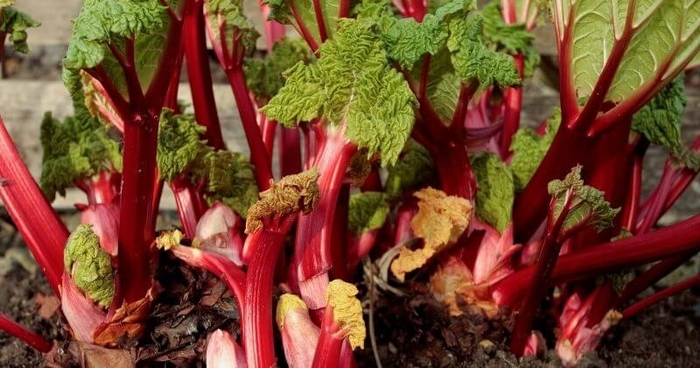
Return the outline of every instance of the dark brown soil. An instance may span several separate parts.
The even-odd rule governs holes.
[[[519,359],[507,351],[509,321],[507,317],[487,322],[481,316],[466,314],[459,317],[449,317],[441,306],[423,292],[417,291],[412,296],[400,297],[387,294],[375,299],[374,323],[378,357],[383,367],[560,367],[561,363],[552,350],[538,358]],[[238,323],[238,311],[230,295],[208,274],[184,267],[166,256],[158,280],[167,292],[161,294],[149,323],[151,333],[143,338],[138,347],[131,347],[128,352],[139,361],[139,367],[204,367],[201,358],[208,334],[216,328],[235,328]],[[579,367],[683,367],[700,366],[700,294],[696,291],[687,292],[658,305],[637,317],[614,328],[604,340],[600,352],[584,358]],[[76,362],[67,356],[67,336],[61,325],[60,311],[45,319],[39,312],[37,298],[52,294],[40,271],[29,272],[17,262],[12,263],[0,276],[0,310],[46,337],[58,340],[64,364]],[[0,367],[38,367],[43,365],[45,357],[15,339],[0,333]],[[357,353],[359,367],[378,367],[369,337],[363,350]],[[0,250],[1,259],[7,259],[16,245],[6,233],[0,239],[4,245]]]

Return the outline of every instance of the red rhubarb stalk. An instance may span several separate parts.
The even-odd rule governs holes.
[[[122,288],[122,296],[126,302],[134,302],[144,297],[151,286],[150,261],[148,250],[155,237],[155,229],[148,225],[155,224],[155,216],[154,184],[157,180],[156,169],[156,156],[158,125],[158,115],[137,115],[134,121],[126,121],[123,155],[123,175],[124,179],[122,187],[118,259],[120,284]]]
[[[59,287],[64,269],[63,260],[63,250],[69,234],[65,226],[52,207],[31,175],[6,129],[4,121],[0,117],[0,152],[4,152],[0,162],[0,198],[40,267],[44,273],[55,294],[60,295]]]
[[[204,0],[187,0],[185,6],[183,21],[183,40],[187,71],[191,92],[195,116],[198,123],[206,127],[206,137],[209,144],[217,150],[226,149],[223,138],[212,86],[212,78],[207,55],[203,8]]]
[[[590,247],[577,252],[560,256],[552,272],[550,285],[560,282],[586,278],[642,265],[700,249],[700,215],[697,215],[678,223],[649,233],[602,244]],[[521,298],[535,272],[534,265],[515,272],[491,287],[492,297],[501,305],[511,305]]]
[[[549,278],[555,265],[557,256],[562,247],[562,239],[560,239],[560,233],[570,209],[570,204],[573,199],[573,193],[568,191],[561,207],[561,212],[555,220],[548,224],[544,239],[538,256],[536,261],[533,275],[529,282],[528,289],[529,291],[519,310],[512,333],[510,348],[513,353],[519,356],[523,355],[528,339],[531,334],[531,329],[533,320],[539,308],[539,305],[547,290],[544,286]],[[557,200],[554,196],[549,204],[552,212]]]
[[[623,318],[629,318],[637,314],[644,309],[655,304],[664,299],[670,297],[690,288],[700,284],[700,275],[697,275],[684,281],[672,286],[668,287],[663,290],[643,299],[629,307],[622,312]]]
[[[0,330],[5,332],[23,341],[33,348],[43,353],[48,353],[52,348],[52,344],[41,336],[29,330],[23,326],[12,320],[4,314],[0,312]]]
[[[246,280],[246,286],[244,304],[241,309],[242,317],[242,338],[249,367],[271,367],[276,364],[272,314],[273,281],[275,273],[275,265],[286,239],[286,234],[296,218],[289,216],[282,223],[278,231],[271,231],[264,228],[250,235],[250,242],[255,245],[255,249],[250,260]]]
[[[255,167],[256,182],[261,191],[267,190],[270,186],[270,180],[273,178],[270,165],[270,159],[265,146],[259,126],[257,124],[256,113],[248,92],[243,71],[240,66],[235,68],[227,68],[226,73],[234,95],[248,144],[250,148],[251,162]]]
[[[349,163],[357,148],[352,144],[344,143],[341,132],[325,139],[322,145],[316,166],[320,174],[319,183],[321,196],[318,207],[311,214],[300,217],[297,229],[295,244],[295,261],[301,294],[310,309],[318,309],[324,306],[323,295],[316,295],[323,290],[312,283],[316,278],[329,270],[332,266],[331,253],[332,229],[339,192]]]

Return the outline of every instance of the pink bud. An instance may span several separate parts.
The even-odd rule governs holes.
[[[90,343],[94,342],[96,333],[101,325],[107,321],[107,316],[104,312],[94,305],[92,301],[85,297],[75,284],[69,274],[64,272],[61,287],[61,307],[76,340]]]
[[[210,336],[207,346],[206,355],[206,368],[246,368],[247,364],[245,358],[245,354],[243,348],[239,345],[236,342],[228,332],[218,329]]]
[[[290,368],[299,368],[310,367],[313,361],[316,348],[320,334],[320,329],[311,320],[307,306],[300,298],[292,294],[283,294],[280,298],[277,308],[276,319],[281,335],[286,359]]]
[[[199,246],[203,249],[221,254],[232,260],[238,266],[244,265],[241,256],[243,244],[243,240],[241,236],[242,229],[244,224],[241,218],[229,207],[217,201],[212,207],[203,214],[197,225],[195,237],[199,242]]]
[[[114,203],[100,203],[96,204],[91,204],[82,208],[81,221],[82,224],[89,224],[93,225],[92,230],[100,239],[100,245],[107,253],[114,257],[117,256],[118,250],[119,215],[120,209],[118,204]]]

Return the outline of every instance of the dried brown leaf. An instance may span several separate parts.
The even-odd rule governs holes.
[[[414,250],[402,248],[397,259],[391,265],[392,273],[401,281],[405,279],[405,274],[420,268],[437,253],[457,241],[460,236],[468,227],[473,208],[471,202],[460,197],[446,195],[443,191],[431,188],[425,188],[413,194],[419,199],[418,205],[419,210],[412,220],[411,225],[414,234],[424,240],[424,247]]]

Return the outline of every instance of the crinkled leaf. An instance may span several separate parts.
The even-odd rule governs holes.
[[[65,195],[66,188],[73,187],[77,181],[88,180],[102,171],[121,170],[122,160],[119,143],[109,137],[105,128],[97,119],[91,116],[84,107],[76,106],[76,115],[67,118],[62,122],[53,118],[51,114],[47,113],[42,121],[40,137],[43,148],[41,182],[42,189],[49,199],[53,200],[56,194]]]
[[[293,25],[297,29],[301,28],[292,13],[292,7],[311,36],[318,45],[322,43],[313,0],[263,0],[263,3],[269,5],[270,9],[268,20],[275,20],[283,24]],[[340,9],[340,0],[324,0],[319,2],[327,35],[330,39],[338,27],[338,17]]]
[[[237,213],[242,217],[246,219],[248,210],[258,199],[258,188],[255,179],[253,166],[245,156],[239,153],[221,150],[219,151],[213,151],[206,155],[203,166],[208,170],[205,176],[206,184],[204,188],[207,201],[212,204],[216,201],[220,201],[232,208]]]
[[[332,310],[331,315],[336,324],[340,326],[350,345],[353,350],[358,347],[363,348],[366,335],[366,330],[363,315],[363,309],[360,301],[357,297],[358,291],[357,287],[340,279],[336,279],[329,283],[326,290],[326,298],[327,304]]]
[[[361,234],[365,232],[381,228],[384,224],[390,212],[390,208],[385,194],[380,192],[364,192],[355,194],[350,197],[349,208],[348,228],[355,234]]]
[[[504,21],[501,11],[500,1],[493,1],[480,11],[484,19],[484,34],[487,40],[496,45],[499,50],[503,50],[513,55],[520,54],[524,56],[524,66],[525,76],[531,76],[540,60],[540,55],[532,44],[535,37],[532,33],[528,32],[524,23],[514,24],[509,24]]]
[[[167,15],[166,10],[159,0],[128,1],[124,0],[85,0],[80,14],[74,21],[73,32],[64,64],[69,69],[91,68],[102,62],[106,52],[106,44],[122,41],[126,38],[137,37],[143,34],[149,34],[160,33],[167,25]]]
[[[566,206],[567,214],[561,229],[561,233],[577,228],[591,226],[600,231],[613,226],[613,221],[619,210],[611,207],[609,202],[605,200],[604,193],[595,188],[585,185],[581,177],[581,171],[582,167],[580,165],[573,168],[571,172],[562,180],[554,180],[548,184],[548,192],[556,200],[550,211],[551,221],[553,222],[558,221]],[[571,197],[567,205],[567,197]]]
[[[651,0],[636,1],[634,9],[629,9],[630,2],[621,0],[611,1],[583,0],[585,1],[560,0],[560,6],[553,7],[560,37],[570,34],[565,30],[570,28],[572,44],[572,54],[570,58],[573,82],[579,98],[589,98],[617,40],[621,39],[626,28],[633,33],[606,97],[607,101],[620,102],[637,92],[639,88],[648,83],[663,83],[670,82],[686,63],[694,57],[700,47],[700,0],[669,0],[665,1]],[[669,69],[664,69],[665,64],[669,64]],[[653,79],[659,78],[660,82]]]
[[[520,191],[525,187],[532,177],[539,166],[550,146],[559,127],[561,119],[561,115],[558,110],[553,117],[548,120],[545,134],[541,136],[531,129],[526,127],[520,128],[514,136],[511,148],[513,154],[510,165],[513,175],[515,190]]]
[[[64,265],[76,285],[82,291],[92,300],[101,306],[106,308],[110,305],[115,292],[115,279],[111,264],[111,257],[100,245],[99,237],[92,230],[92,225],[79,225],[69,236],[64,252]]]
[[[271,183],[271,187],[267,190],[260,193],[260,198],[250,209],[246,224],[246,228],[245,232],[249,234],[260,230],[267,224],[275,224],[274,219],[299,213],[308,214],[316,208],[320,197],[320,190],[317,182],[319,177],[318,170],[314,169],[297,174],[285,176],[277,183]],[[273,231],[276,229],[267,229]]]
[[[695,170],[700,170],[700,158],[697,153],[684,145],[681,140],[681,122],[687,102],[684,90],[684,79],[682,75],[674,80],[633,116],[632,129],[641,134],[652,143],[667,148],[677,164]]]
[[[427,14],[420,23],[413,18],[397,18],[387,11],[378,11],[369,4],[361,6],[360,18],[364,17],[376,22],[383,42],[385,43],[387,52],[390,58],[409,70],[426,54],[435,55],[445,46],[448,35],[448,21],[454,17],[466,16],[467,12],[475,9],[475,5],[472,1],[456,0],[446,2],[436,9],[435,14]]]
[[[283,73],[299,62],[307,63],[314,57],[305,42],[301,39],[292,39],[284,38],[273,45],[272,53],[265,58],[251,58],[245,60],[244,70],[248,87],[258,100],[266,101],[275,96],[284,84],[284,80]]]
[[[221,42],[221,39],[225,39],[227,43],[226,47],[232,55],[238,55],[243,51],[251,52],[255,50],[255,44],[259,34],[254,27],[253,23],[243,14],[243,0],[205,0],[206,12],[212,25],[225,25],[221,29],[214,27],[216,31],[216,42]],[[223,31],[223,35],[217,31]],[[239,47],[235,49],[234,44]]]
[[[216,151],[201,138],[204,132],[204,128],[197,124],[192,115],[175,115],[169,110],[164,110],[161,115],[157,159],[158,167],[162,177],[167,181],[171,181],[181,174],[189,177],[193,184],[203,183],[202,189],[206,200],[211,204],[217,201],[221,201],[230,207],[242,217],[246,217],[248,208],[257,200],[258,190],[255,180],[253,167],[245,156],[241,154],[222,150]]]
[[[413,194],[419,199],[418,205],[419,210],[412,220],[411,227],[415,235],[425,241],[423,247],[415,250],[402,248],[397,259],[392,262],[391,267],[392,273],[401,281],[405,279],[405,274],[421,267],[437,253],[449,245],[454,244],[462,233],[466,230],[470,220],[472,209],[471,203],[466,199],[455,196],[447,196],[444,192],[431,188],[426,188]]]
[[[456,74],[455,70],[452,64],[450,51],[444,48],[431,58],[430,68],[428,78],[426,93],[434,110],[444,124],[450,125],[459,99],[461,84],[460,78]]]
[[[186,173],[196,165],[202,165],[205,156],[211,152],[211,148],[207,146],[206,141],[201,139],[206,129],[202,126],[197,124],[192,115],[176,115],[170,110],[162,110],[159,125],[157,155],[158,170],[162,178],[169,182],[173,181],[178,175]]]
[[[646,137],[651,143],[663,146],[667,148],[672,152],[676,152],[682,147],[681,136],[681,121],[686,105],[686,101],[683,78],[679,77],[667,86],[648,103],[633,116],[633,120],[632,129]]]
[[[403,76],[389,65],[383,43],[379,40],[371,25],[361,21],[346,19],[339,21],[339,28],[333,38],[319,48],[320,57],[316,64],[306,65],[299,63],[289,70],[286,84],[279,92],[262,110],[269,117],[289,127],[322,116],[325,122],[336,127],[344,125],[345,138],[366,150],[369,156],[379,153],[384,164],[391,164],[395,162],[411,132],[414,120],[415,98]]]
[[[433,161],[428,151],[421,145],[410,138],[407,142],[397,163],[388,168],[388,174],[385,185],[385,192],[390,199],[395,198],[403,194],[404,191],[414,189],[432,178],[434,172]]]
[[[481,220],[486,222],[502,233],[508,226],[511,222],[514,196],[514,189],[513,176],[510,170],[500,158],[493,154],[489,153],[478,154],[470,158],[471,165],[477,180],[477,191],[475,199],[476,207],[476,214]]]
[[[0,31],[4,32],[9,35],[9,39],[13,44],[14,50],[20,53],[26,53],[29,51],[27,43],[27,35],[26,30],[31,27],[37,27],[42,24],[34,20],[28,15],[15,9],[15,8],[7,5],[12,5],[13,1],[5,1],[4,4],[0,4]]]
[[[102,66],[108,78],[122,96],[127,97],[126,79],[119,63],[108,47],[111,43],[123,55],[127,55],[125,46],[127,38],[134,42],[134,64],[139,82],[143,90],[147,89],[160,63],[167,35],[170,19],[165,6],[158,0],[127,1],[123,0],[86,0],[78,17],[74,21],[74,26],[66,57],[63,64],[65,68],[75,70],[92,68],[98,65]]]
[[[507,54],[489,49],[484,39],[483,28],[484,18],[479,14],[467,17],[456,17],[449,22],[450,34],[447,43],[447,47],[452,53],[452,62],[459,78],[466,83],[476,80],[482,85],[487,86],[497,84],[502,87],[513,86],[519,86],[521,82],[517,69],[511,56]]]

